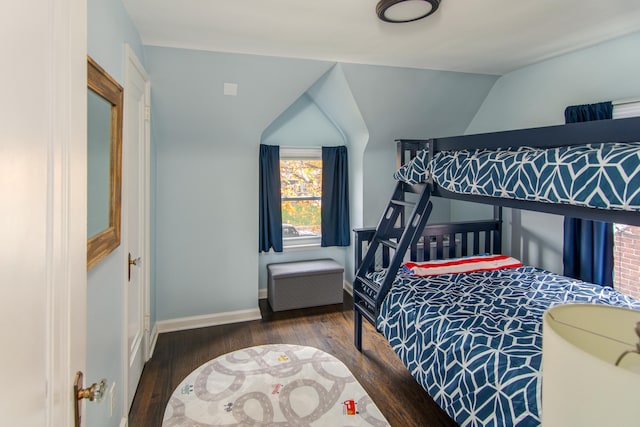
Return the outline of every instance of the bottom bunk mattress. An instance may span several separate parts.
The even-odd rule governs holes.
[[[578,281],[531,267],[522,267],[504,270],[422,277],[399,273],[380,310],[377,327],[415,378],[437,403],[461,426],[535,426],[540,424],[542,338],[542,315],[549,307],[564,303],[602,303],[640,310],[640,302],[609,288]]]

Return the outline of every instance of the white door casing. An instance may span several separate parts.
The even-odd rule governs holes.
[[[124,359],[125,363],[126,404],[126,415],[131,406],[144,364],[149,357],[149,279],[150,275],[149,262],[149,182],[150,160],[149,122],[148,117],[150,88],[148,76],[132,49],[127,45],[125,50],[126,54],[124,102],[124,126],[123,145],[124,197],[125,203],[123,217],[125,221],[123,233],[123,240],[127,246],[124,254],[127,258],[125,263],[136,262],[129,265],[130,272],[125,279],[124,323],[125,351]]]
[[[52,46],[48,53],[53,62],[54,88],[50,96],[52,112],[50,153],[49,164],[52,169],[49,178],[49,215],[51,227],[47,233],[51,240],[47,260],[50,276],[48,281],[49,345],[48,353],[51,381],[47,407],[49,411],[45,425],[51,427],[73,424],[75,400],[72,393],[76,371],[86,371],[86,349],[87,259],[86,252],[87,234],[86,230],[87,182],[87,101],[86,0],[58,0],[54,2],[45,2],[50,8],[53,24]],[[31,8],[28,22],[34,14]],[[98,379],[86,378],[92,382]]]

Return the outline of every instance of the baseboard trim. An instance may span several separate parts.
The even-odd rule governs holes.
[[[259,308],[252,309],[198,316],[187,317],[167,320],[157,321],[156,326],[158,334],[167,332],[171,332],[212,326],[256,320],[262,319]]]
[[[121,420],[119,427],[127,427],[128,425],[128,419],[125,417],[124,416]]]
[[[151,332],[151,341],[149,349],[148,359],[151,359],[155,350],[159,333],[158,332],[157,323],[156,323],[153,328]]]
[[[349,295],[353,296],[353,284],[345,280],[343,282],[343,288]]]
[[[268,289],[266,288],[260,288],[259,291],[259,299],[267,299],[268,297]]]

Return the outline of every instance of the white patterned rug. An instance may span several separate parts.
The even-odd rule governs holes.
[[[163,427],[182,426],[283,426],[390,426],[373,402],[345,365],[333,356],[315,348],[295,345],[278,344],[246,348],[219,357],[204,364],[191,373],[173,392],[164,414]]]

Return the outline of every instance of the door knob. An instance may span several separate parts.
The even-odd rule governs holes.
[[[133,259],[130,252],[128,256],[129,258],[129,265],[138,265],[136,264],[140,261],[140,257]]]
[[[81,423],[81,401],[85,399],[92,401],[101,401],[104,396],[106,388],[106,379],[102,379],[97,383],[93,383],[89,388],[83,388],[83,373],[79,371],[75,375],[74,386],[75,408],[74,412],[75,418],[75,427],[80,427]]]

